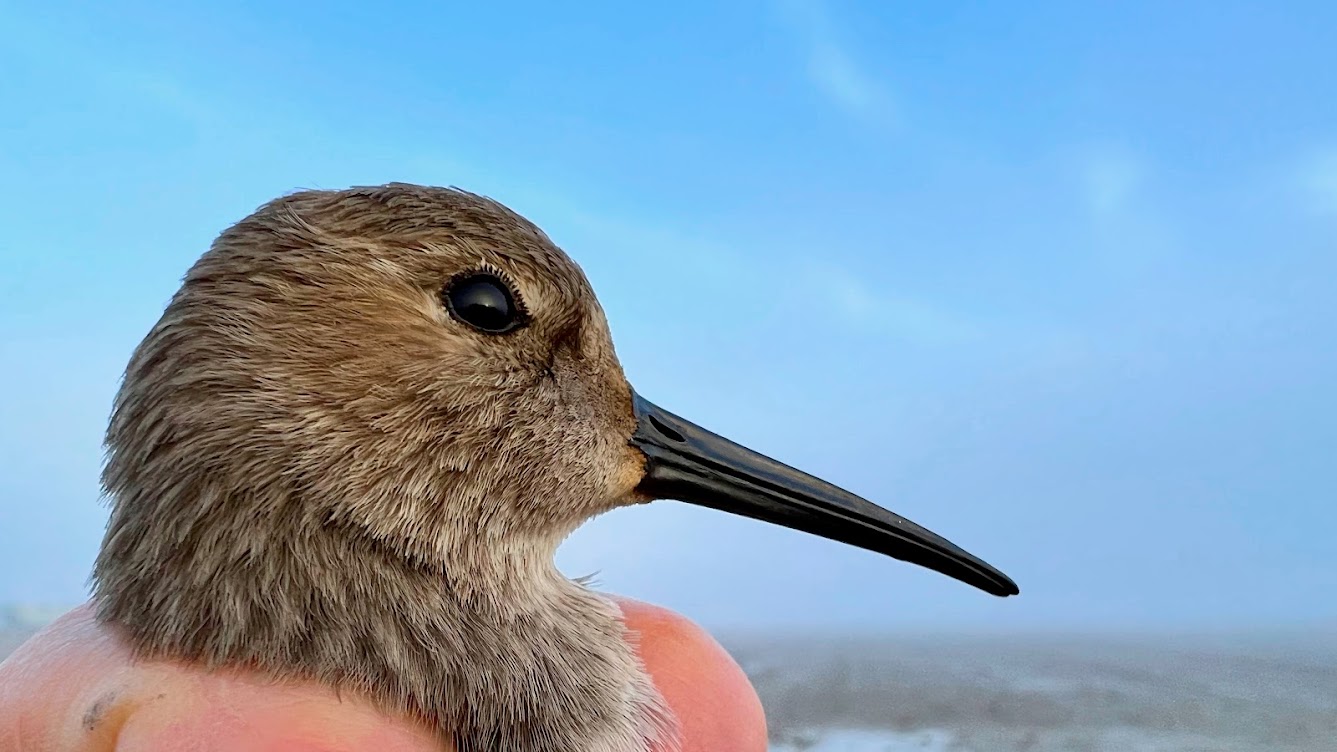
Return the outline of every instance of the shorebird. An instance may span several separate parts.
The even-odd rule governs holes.
[[[937,570],[1000,597],[1019,592],[1007,576],[939,536],[846,491],[724,439],[640,397],[623,376],[600,305],[582,271],[537,227],[499,203],[461,190],[394,184],[345,190],[300,192],[271,201],[221,235],[196,264],[129,362],[110,420],[103,484],[112,509],[94,569],[92,599],[29,642],[0,667],[0,746],[5,750],[454,750],[458,752],[642,752],[684,749],[761,752],[765,725],[751,685],[718,644],[683,618],[637,602],[611,599],[561,575],[552,562],[559,543],[586,519],[615,508],[662,499],[681,500],[813,533]]]

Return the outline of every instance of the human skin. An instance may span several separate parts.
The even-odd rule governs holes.
[[[418,719],[388,716],[359,694],[316,684],[274,679],[233,666],[212,671],[177,661],[137,662],[118,635],[95,620],[92,604],[86,604],[65,615],[23,645],[0,666],[0,752],[421,752],[453,752],[455,746]],[[616,598],[635,640],[633,646],[678,722],[682,752],[766,752],[766,724],[758,695],[736,662],[703,629],[670,610],[628,599]]]

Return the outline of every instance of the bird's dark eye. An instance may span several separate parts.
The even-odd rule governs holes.
[[[523,323],[523,313],[518,306],[508,285],[496,276],[484,272],[460,277],[448,284],[441,295],[452,317],[483,332],[498,334],[510,331]]]

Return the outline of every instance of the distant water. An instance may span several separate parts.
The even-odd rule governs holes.
[[[907,731],[831,728],[815,728],[803,732],[792,741],[771,744],[770,752],[985,752],[1019,750],[1030,752],[1270,752],[1273,748],[1239,741],[1231,742],[1191,733],[1153,732],[1132,728],[1061,729],[963,738],[949,732],[932,730]],[[1306,748],[1319,752],[1333,747],[1320,745]]]
[[[835,728],[829,729],[816,728],[800,732],[790,742],[771,745],[771,752],[950,752],[954,749],[952,735],[948,732],[933,730],[906,732]]]
[[[0,628],[0,660],[2,660],[33,634],[34,630],[26,628],[12,629]]]
[[[1337,642],[1331,633],[1271,638],[1119,638],[1109,637],[1027,638],[757,637],[724,640],[754,681],[766,707],[773,752],[1235,752],[1337,752]]]

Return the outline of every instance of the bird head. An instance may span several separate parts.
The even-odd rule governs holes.
[[[447,573],[461,563],[499,555],[542,559],[578,524],[608,509],[669,497],[792,527],[930,567],[1001,596],[1017,592],[1006,576],[935,534],[854,495],[724,439],[641,398],[625,380],[601,306],[582,271],[536,226],[496,202],[457,190],[394,184],[372,188],[298,193],[273,201],[223,233],[198,262],[130,362],[110,423],[104,483],[114,504],[105,550],[204,546],[220,567],[290,543],[270,535],[341,535],[365,541],[410,564]]]

